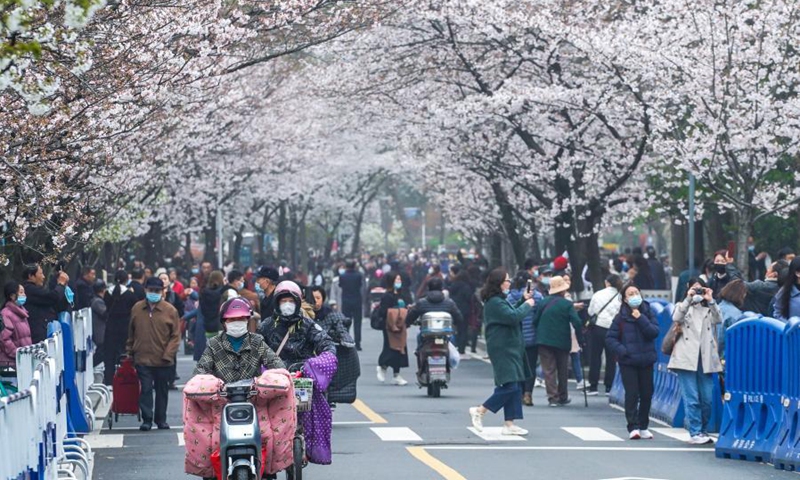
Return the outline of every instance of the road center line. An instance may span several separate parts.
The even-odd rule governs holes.
[[[406,447],[409,453],[424,464],[438,473],[443,478],[446,480],[465,480],[467,479],[450,467],[437,459],[427,452],[424,447]]]
[[[370,408],[362,401],[360,399],[356,399],[352,406],[369,420],[373,423],[378,424],[384,424],[388,423],[384,418],[375,412]]]

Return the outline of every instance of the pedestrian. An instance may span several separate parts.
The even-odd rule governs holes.
[[[720,293],[720,298],[719,307],[722,317],[722,322],[717,333],[720,358],[724,360],[725,340],[725,334],[727,329],[741,319],[743,315],[742,307],[745,303],[748,292],[745,282],[737,278],[727,284]]]
[[[274,291],[279,281],[280,276],[278,271],[271,267],[264,266],[260,268],[256,274],[255,287],[256,294],[260,297],[260,306],[259,311],[263,319],[271,317],[275,314],[275,306]]]
[[[165,271],[157,275],[157,276],[165,286],[163,292],[163,296],[164,300],[175,308],[179,318],[183,318],[185,311],[185,304],[178,294],[172,288],[172,283],[168,275]],[[173,390],[177,389],[175,382],[181,378],[177,374],[177,351],[174,359],[169,384],[169,389]]]
[[[731,281],[736,277],[737,270],[734,264],[734,259],[728,256],[727,250],[719,250],[714,254],[713,261],[713,271],[710,275],[706,283],[713,293],[713,298],[718,301],[721,290]]]
[[[524,406],[533,406],[532,394],[536,381],[536,369],[538,361],[538,350],[536,342],[536,330],[533,325],[534,310],[532,308],[522,320],[522,333],[525,346],[526,359],[528,367],[531,373],[525,380],[523,391],[523,398],[522,402]],[[514,284],[508,296],[508,302],[515,307],[523,299],[527,290],[528,280],[533,280],[528,272],[523,270],[517,273],[514,280]],[[531,294],[535,303],[540,303],[543,298],[542,294],[537,290],[533,288]]]
[[[773,314],[774,318],[785,321],[796,316],[800,316],[800,257],[796,257],[791,260],[789,268],[781,287],[774,299]]]
[[[647,261],[653,281],[654,290],[663,290],[667,288],[667,282],[664,264],[659,260],[655,248],[651,246],[646,247]]]
[[[16,281],[12,280],[6,283],[3,290],[5,302],[0,313],[3,328],[0,332],[0,363],[16,368],[16,349],[32,345],[31,330],[28,322],[29,314],[24,306],[27,300],[25,288]]]
[[[620,369],[620,374],[625,390],[625,412],[630,440],[652,439],[653,435],[649,430],[649,417],[654,389],[653,368],[657,358],[655,341],[659,334],[659,324],[648,303],[643,301],[640,291],[634,284],[628,284],[620,292],[624,300],[607,333],[606,342],[608,347],[617,357]]]
[[[257,328],[257,319],[260,319],[260,300],[257,294],[247,288],[245,277],[241,271],[235,269],[228,273],[228,284],[232,286],[242,298],[249,302],[254,312],[258,314],[251,317],[248,328],[250,332],[255,332]]]
[[[588,342],[590,367],[589,372],[589,388],[586,395],[593,396],[598,395],[599,378],[603,360],[603,354],[605,351],[605,364],[604,387],[606,395],[610,392],[615,375],[616,365],[615,356],[612,350],[606,346],[606,337],[613,321],[619,312],[621,305],[621,299],[620,292],[623,286],[621,277],[616,274],[612,274],[605,278],[605,288],[597,292],[593,295],[588,308],[589,322],[589,337]]]
[[[146,299],[135,304],[132,311],[126,351],[133,360],[140,380],[141,390],[139,405],[143,421],[139,430],[150,431],[154,422],[159,430],[170,428],[166,421],[166,413],[168,404],[169,386],[173,363],[180,344],[180,326],[178,313],[175,308],[162,298],[165,286],[159,278],[151,277],[145,282]],[[153,403],[153,394],[155,393],[155,409]]]
[[[652,290],[655,288],[655,284],[649,263],[641,254],[632,256],[632,265],[629,271],[631,281],[641,290]]]
[[[32,342],[39,343],[47,338],[47,324],[57,319],[59,312],[68,310],[69,306],[66,295],[66,289],[70,277],[63,271],[58,272],[56,278],[56,284],[53,289],[45,288],[45,277],[41,266],[37,264],[29,264],[23,270],[23,287],[26,293],[27,299],[25,307],[28,312],[28,321],[30,326]]]
[[[482,405],[470,408],[469,412],[473,427],[478,431],[483,431],[483,417],[488,410],[496,414],[502,407],[505,421],[501,431],[502,435],[513,436],[526,436],[529,432],[513,423],[523,418],[522,405],[523,383],[533,375],[529,368],[522,331],[522,321],[530,312],[535,303],[531,293],[525,291],[521,299],[513,306],[506,300],[510,292],[511,281],[506,270],[501,267],[491,271],[481,292],[481,298],[484,303],[484,317],[487,351],[492,364],[495,386],[494,392]]]
[[[675,306],[672,320],[680,325],[682,332],[675,345],[667,368],[677,373],[686,413],[686,421],[691,438],[689,444],[706,444],[712,441],[708,434],[713,392],[713,374],[723,371],[713,330],[723,321],[720,311],[713,297],[713,292],[699,277],[689,281],[690,286],[686,298]]]
[[[408,383],[400,374],[400,370],[409,366],[407,350],[407,332],[405,328],[405,317],[412,302],[411,295],[400,274],[393,271],[384,276],[386,291],[381,298],[379,306],[373,314],[382,320],[384,327],[382,331],[383,335],[383,347],[378,360],[377,377],[380,382],[385,382],[387,369],[391,367],[393,372],[393,378],[392,383],[401,387]]]
[[[89,308],[94,297],[93,287],[96,279],[96,272],[94,268],[89,266],[84,266],[81,272],[81,277],[76,282],[76,300],[75,307],[77,311],[85,308]]]
[[[423,279],[416,293],[416,299],[422,298],[426,295],[429,281],[433,278],[438,278],[443,280],[443,276],[441,270],[441,266],[438,264],[433,264],[428,268],[427,275]]]
[[[363,312],[363,304],[364,276],[356,269],[357,263],[353,260],[346,261],[346,271],[339,276],[339,286],[341,289],[341,303],[342,313],[347,317],[353,319],[353,325],[354,337],[356,344],[356,350],[361,351],[362,326]]]
[[[460,323],[454,323],[456,334],[456,343],[457,349],[460,355],[465,355],[467,345],[469,338],[469,327],[468,322],[472,312],[472,300],[475,295],[475,290],[470,283],[468,273],[458,265],[453,265],[450,269],[452,276],[448,290],[450,298],[454,301],[459,310],[462,319]]]
[[[123,270],[118,270],[115,274],[115,285],[107,292],[104,299],[107,309],[107,317],[105,337],[104,341],[105,345],[104,362],[105,366],[104,381],[105,385],[112,385],[115,367],[120,357],[125,351],[130,323],[131,314],[133,307],[138,301],[136,294],[129,286],[129,274]]]
[[[550,282],[549,296],[544,298],[537,309],[534,318],[534,326],[537,330],[537,342],[540,361],[544,374],[549,406],[553,407],[566,405],[572,402],[567,392],[568,385],[570,351],[572,346],[570,324],[578,334],[581,329],[581,322],[572,302],[565,298],[570,285],[560,276],[554,276]]]
[[[92,339],[95,345],[95,352],[93,356],[93,366],[96,368],[102,364],[105,369],[104,360],[106,327],[108,319],[108,310],[104,298],[106,293],[107,287],[106,283],[101,279],[96,279],[92,287],[93,297],[90,302],[90,306],[92,314]],[[113,365],[109,368],[113,369]]]
[[[185,288],[184,284],[180,280],[176,268],[168,268],[168,276],[170,284],[170,288],[182,299],[180,300],[185,300],[185,296],[184,294]]]
[[[128,286],[133,292],[138,302],[139,301],[144,300],[146,296],[144,285],[146,274],[144,268],[134,268],[130,274],[130,282]]]

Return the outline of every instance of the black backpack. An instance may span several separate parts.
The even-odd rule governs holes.
[[[222,290],[220,287],[219,289],[206,289],[202,290],[199,299],[199,305],[200,311],[203,317],[204,328],[207,333],[216,333],[220,331],[221,327],[219,309],[221,304]]]

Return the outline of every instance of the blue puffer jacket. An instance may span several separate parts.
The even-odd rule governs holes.
[[[528,347],[536,345],[536,330],[533,324],[533,319],[539,302],[544,298],[538,290],[534,290],[533,294],[536,304],[522,321],[522,325],[523,337],[526,347]],[[517,290],[511,290],[507,298],[508,302],[513,306],[517,305],[523,297],[524,289]]]
[[[642,367],[653,365],[657,360],[656,346],[654,340],[659,336],[659,325],[647,302],[643,302],[639,309],[641,316],[637,319],[633,317],[631,308],[624,302],[621,308],[619,314],[615,317],[606,337],[606,346],[615,352],[619,365]]]

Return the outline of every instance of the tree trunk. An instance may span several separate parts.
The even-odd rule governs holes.
[[[440,206],[440,242],[439,242],[442,247],[445,247],[446,237],[446,221],[443,209],[442,210]]]
[[[354,228],[354,235],[352,243],[351,254],[354,257],[358,257],[359,255],[361,236],[361,232],[366,209],[368,205],[367,203],[362,204],[356,217],[356,220]]]
[[[518,227],[513,208],[510,203],[506,192],[499,183],[493,182],[491,185],[497,204],[501,214],[501,221],[507,237],[511,245],[518,268],[522,268],[525,261],[525,250],[524,243],[518,231]]]
[[[204,228],[205,245],[205,249],[203,257],[203,260],[209,262],[213,265],[216,265],[217,258],[216,253],[217,234],[216,223],[216,216],[212,214],[209,217],[209,226]],[[217,265],[216,268],[220,268],[223,266]]]
[[[502,236],[499,232],[495,232],[491,234],[490,242],[490,254],[489,263],[490,269],[493,269],[502,266],[502,246],[503,240]],[[513,273],[511,272],[508,274],[513,275]]]
[[[754,214],[752,209],[746,208],[737,211],[735,215],[737,228],[736,236],[735,240],[736,244],[735,260],[738,268],[742,273],[744,279],[749,279],[749,253],[747,249],[747,240],[752,234],[754,219]]]
[[[233,248],[232,257],[235,264],[240,267],[243,268],[240,263],[241,257],[241,249],[243,241],[244,225],[241,225],[234,235],[234,241],[232,247]]]
[[[285,259],[287,244],[286,246],[287,230],[287,219],[286,204],[284,200],[279,206],[278,229],[278,250],[277,261],[280,262]]]
[[[531,233],[531,237],[529,245],[529,254],[532,259],[538,264],[542,264],[542,252],[540,248],[539,239],[539,235],[538,224],[534,218],[530,223]]]
[[[307,228],[306,219],[308,209],[305,209],[300,220],[299,229],[299,245],[300,265],[302,269],[311,276],[314,272],[308,271],[308,265],[309,261],[308,254]]]
[[[290,264],[292,270],[297,272],[298,268],[298,258],[297,254],[298,236],[298,222],[297,213],[295,208],[290,208],[290,238],[288,248],[289,248]]]

